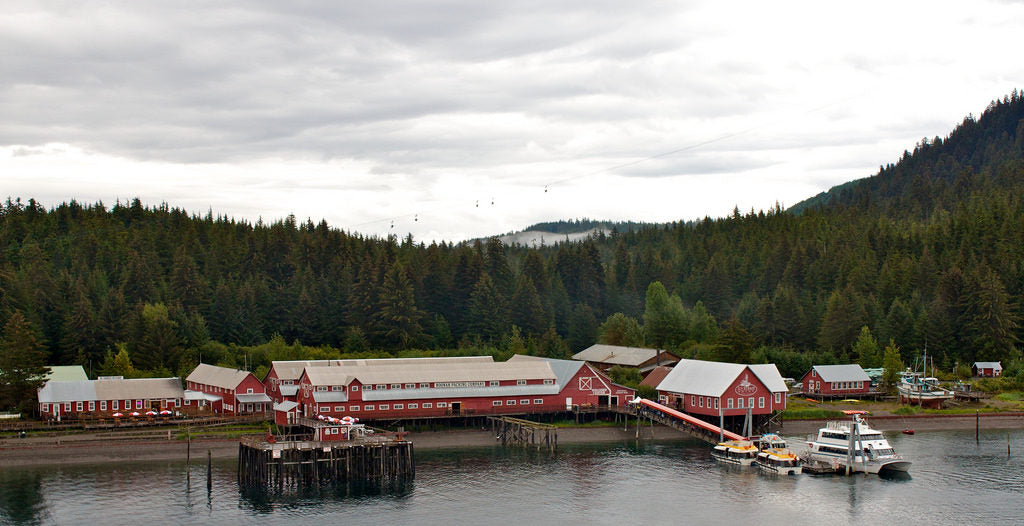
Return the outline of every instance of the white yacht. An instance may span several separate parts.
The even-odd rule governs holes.
[[[882,433],[869,427],[863,418],[867,411],[843,411],[853,418],[849,422],[828,422],[825,427],[819,429],[817,436],[809,439],[808,461],[828,465],[836,469],[847,469],[851,472],[879,473],[884,472],[906,472],[912,464],[895,453],[892,447]]]

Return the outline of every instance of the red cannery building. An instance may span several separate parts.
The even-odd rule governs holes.
[[[1003,369],[1000,362],[996,361],[997,362],[975,362],[972,367],[972,375],[976,377],[1000,377]]]
[[[333,417],[353,416],[365,420],[370,419],[529,413],[562,411],[580,406],[623,405],[635,394],[633,390],[613,383],[603,374],[583,362],[548,359],[518,355],[505,362],[478,359],[447,361],[405,359],[401,362],[385,363],[380,360],[359,364],[334,367],[306,367],[299,382],[298,401],[302,416],[313,418],[321,415]]]
[[[157,378],[125,379],[121,377],[102,377],[96,380],[58,381],[48,381],[38,391],[39,410],[42,417],[57,419],[86,416],[99,417],[109,417],[116,413],[122,413],[127,416],[136,411],[142,417],[148,412],[170,411],[174,412],[181,408],[184,395],[179,378]]]
[[[221,398],[220,405],[214,404],[215,412],[218,406],[220,411],[226,414],[249,414],[266,412],[271,410],[271,399],[266,395],[264,385],[250,372],[204,364],[199,364],[186,379],[186,386],[189,391],[198,392]]]
[[[346,367],[363,365],[406,366],[412,364],[437,363],[451,364],[473,362],[486,362],[493,363],[493,358],[489,356],[472,356],[468,357],[436,357],[414,358],[362,359],[328,360],[307,360],[273,361],[271,367],[263,381],[268,396],[276,403],[281,403],[287,401],[296,401],[299,380],[304,370],[308,367]]]
[[[869,377],[859,364],[844,364],[842,365],[820,365],[814,366],[802,377],[801,386],[804,394],[825,397],[857,397],[869,394],[871,389],[871,381]]]
[[[657,386],[660,402],[715,424],[724,423],[727,429],[738,431],[748,414],[752,417],[752,427],[764,423],[771,414],[785,409],[788,389],[774,364],[755,364],[751,365],[683,359],[673,368]]]
[[[643,348],[602,344],[595,344],[573,355],[573,359],[587,362],[603,371],[616,366],[635,368],[639,370],[642,376],[647,376],[651,371],[660,366],[671,366],[679,361],[679,357],[672,353],[661,349]]]

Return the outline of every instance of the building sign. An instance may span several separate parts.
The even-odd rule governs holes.
[[[480,387],[485,387],[486,383],[481,381],[479,382],[439,382],[435,383],[435,388],[457,388]]]
[[[757,391],[757,386],[748,381],[748,374],[744,374],[744,376],[740,383],[734,388],[735,393],[741,396],[747,396],[755,394]]]

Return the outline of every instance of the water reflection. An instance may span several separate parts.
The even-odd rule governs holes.
[[[33,472],[0,470],[0,517],[3,523],[11,522],[17,524],[42,524],[46,515],[46,504],[42,485],[43,475]]]

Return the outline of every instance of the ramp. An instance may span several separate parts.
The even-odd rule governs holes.
[[[647,416],[660,423],[687,433],[713,444],[718,443],[720,436],[728,440],[744,440],[743,436],[726,430],[697,418],[650,400],[642,399],[635,399],[629,403],[635,404],[638,415]]]

